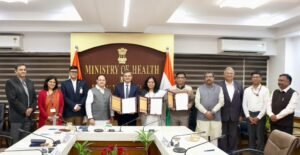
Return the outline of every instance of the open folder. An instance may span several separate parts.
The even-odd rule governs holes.
[[[132,97],[124,99],[120,99],[122,98],[116,96],[112,96],[112,110],[118,112],[122,114],[126,114],[135,113],[137,112],[137,108],[136,97]]]
[[[168,106],[171,108],[175,108],[176,111],[184,110],[188,110],[188,108],[189,98],[188,93],[183,92],[175,93],[170,91],[169,90],[167,95],[168,97]]]
[[[141,96],[139,98],[139,112],[152,115],[160,115],[162,114],[163,104],[163,98],[157,97],[149,98]]]

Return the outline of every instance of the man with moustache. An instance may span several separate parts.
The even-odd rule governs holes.
[[[205,82],[203,85],[199,86],[196,92],[195,103],[196,108],[199,110],[197,114],[197,123],[196,130],[197,132],[204,131],[205,131],[204,135],[206,139],[210,139],[208,137],[212,138],[216,138],[222,135],[222,130],[221,115],[220,110],[221,108],[224,104],[224,98],[222,88],[214,83],[214,75],[212,72],[208,72],[206,73],[205,74]],[[213,141],[211,142],[217,146],[217,140]]]
[[[188,109],[189,110],[176,111],[175,108],[171,108],[171,113],[170,111],[171,119],[171,125],[174,126],[184,126],[188,127],[189,119],[189,117],[194,100],[194,96],[192,87],[186,84],[186,73],[182,72],[178,72],[177,74],[176,72],[175,81],[176,85],[172,86],[169,90],[175,93],[187,93],[189,98]]]
[[[299,94],[295,90],[291,88],[292,77],[288,74],[281,74],[278,79],[278,83],[279,89],[276,89],[272,94],[271,101],[268,103],[267,112],[270,118],[271,130],[272,131],[276,129],[287,133],[292,134],[293,132],[293,127],[294,113],[296,106],[299,101]]]
[[[34,85],[33,81],[32,81],[26,77],[27,72],[25,64],[18,64],[14,67],[15,71],[16,77],[13,78],[7,81],[5,86],[5,90],[7,98],[9,105],[9,119],[11,127],[10,132],[10,134],[13,139],[13,143],[15,143],[26,136],[28,134],[26,133],[20,133],[19,129],[22,129],[26,131],[31,132],[32,124],[32,115],[36,108],[37,104],[37,99]]]

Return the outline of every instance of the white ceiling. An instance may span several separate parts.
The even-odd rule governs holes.
[[[29,4],[0,2],[0,32],[8,33],[13,32],[23,32],[27,31],[34,32],[111,32],[134,32],[157,33],[170,33],[184,35],[205,35],[205,30],[211,31],[216,30],[215,35],[219,35],[219,30],[224,33],[224,29],[228,31],[240,31],[249,30],[250,34],[254,31],[264,31],[266,37],[273,37],[278,30],[300,24],[300,0],[273,0],[266,4],[255,9],[239,8],[240,9],[228,8],[220,8],[217,4],[217,0],[131,0],[128,24],[127,28],[122,26],[123,18],[124,0],[29,0]]]

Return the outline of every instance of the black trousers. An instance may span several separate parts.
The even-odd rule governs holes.
[[[266,118],[265,116],[260,119],[260,120],[257,125],[250,124],[250,120],[247,120],[248,131],[249,141],[249,147],[255,149],[262,150],[260,151],[264,150],[265,142],[265,130]],[[260,112],[249,112],[251,118],[252,117],[257,117],[259,113]],[[257,145],[256,143],[257,140]]]
[[[230,153],[235,150],[237,150],[237,146],[239,141],[238,135],[239,133],[238,128],[239,130],[238,124],[239,126],[239,121],[234,121],[228,120],[230,121],[222,121],[222,135],[227,135],[224,138],[220,139],[219,140],[218,144],[219,148],[223,150],[225,152]]]
[[[276,129],[287,133],[292,135],[293,133],[293,126],[282,126],[274,124],[271,124],[271,131],[275,130]]]
[[[127,124],[125,125],[128,126],[136,126],[137,122],[136,124],[137,121],[133,119],[135,119],[139,116],[136,114],[120,114],[122,115],[117,114],[117,118],[118,124],[119,126]],[[130,122],[131,121],[133,122]],[[128,123],[129,122],[131,123]]]

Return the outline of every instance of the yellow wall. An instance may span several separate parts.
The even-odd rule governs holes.
[[[115,43],[129,43],[136,44],[153,48],[157,50],[165,52],[167,47],[169,48],[169,51],[172,63],[173,65],[174,49],[174,35],[170,34],[151,34],[131,33],[71,33],[71,60],[73,60],[73,56],[75,51],[75,46],[78,46],[79,50],[79,52],[82,51],[98,46]]]

